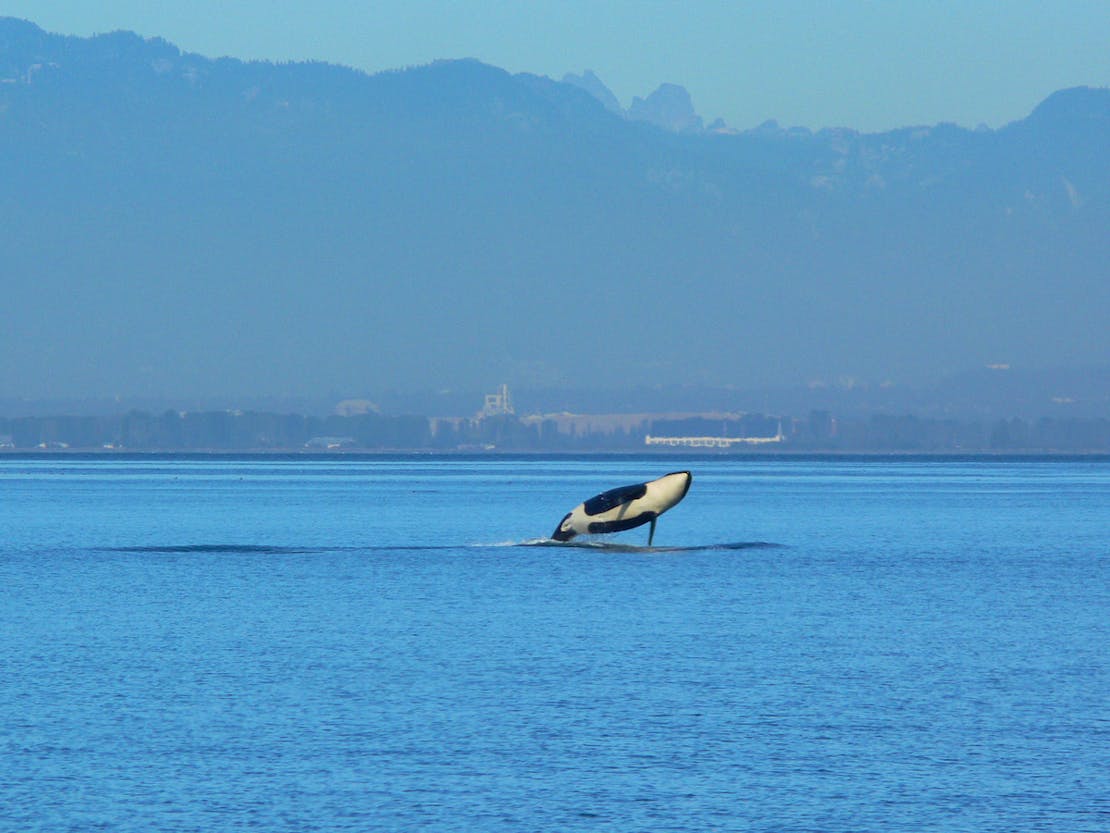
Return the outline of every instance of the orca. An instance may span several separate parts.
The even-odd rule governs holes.
[[[615,488],[597,495],[577,506],[562,519],[551,538],[562,543],[582,534],[608,534],[632,529],[647,523],[651,523],[648,546],[652,544],[657,518],[685,498],[692,481],[692,474],[688,471],[677,471],[648,482]]]

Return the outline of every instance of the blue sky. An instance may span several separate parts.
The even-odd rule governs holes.
[[[0,1],[0,14],[29,19],[49,31],[81,35],[124,29],[166,38],[186,51],[243,58],[323,60],[375,71],[451,57],[474,57],[514,72],[529,71],[558,78],[568,71],[595,70],[624,104],[668,81],[686,86],[702,116],[746,129],[772,117],[785,125],[847,126],[870,130],[943,121],[994,127],[1022,117],[1050,92],[1073,85],[1110,86],[1110,4],[1099,2],[887,2],[855,0],[820,2],[584,2],[577,0],[526,2],[368,2],[364,0],[250,0],[159,3],[148,0],[34,0],[23,2]]]

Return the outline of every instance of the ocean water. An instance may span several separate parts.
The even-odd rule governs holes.
[[[0,831],[712,831],[1110,831],[1110,463],[1103,461],[755,460],[716,458],[0,458]],[[695,473],[689,496],[659,522],[654,549],[646,549],[647,528],[620,534],[611,545],[551,546],[544,541],[568,509],[597,492],[680,469]]]

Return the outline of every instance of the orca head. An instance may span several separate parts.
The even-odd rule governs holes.
[[[553,540],[563,542],[568,541],[575,537],[577,533],[572,527],[571,523],[572,513],[567,513],[551,536]]]
[[[660,514],[678,503],[685,497],[689,490],[692,482],[692,475],[690,471],[677,471],[666,474],[649,484],[659,505],[658,511]]]

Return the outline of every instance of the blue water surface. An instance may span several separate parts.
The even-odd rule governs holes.
[[[709,831],[1110,831],[1110,464],[1104,461],[760,460],[718,458],[7,458],[0,458],[0,829],[15,831],[402,831]],[[660,520],[653,549],[646,549],[647,527],[615,536],[615,545],[549,546],[544,539],[572,506],[597,492],[679,469],[695,472],[688,499]]]

